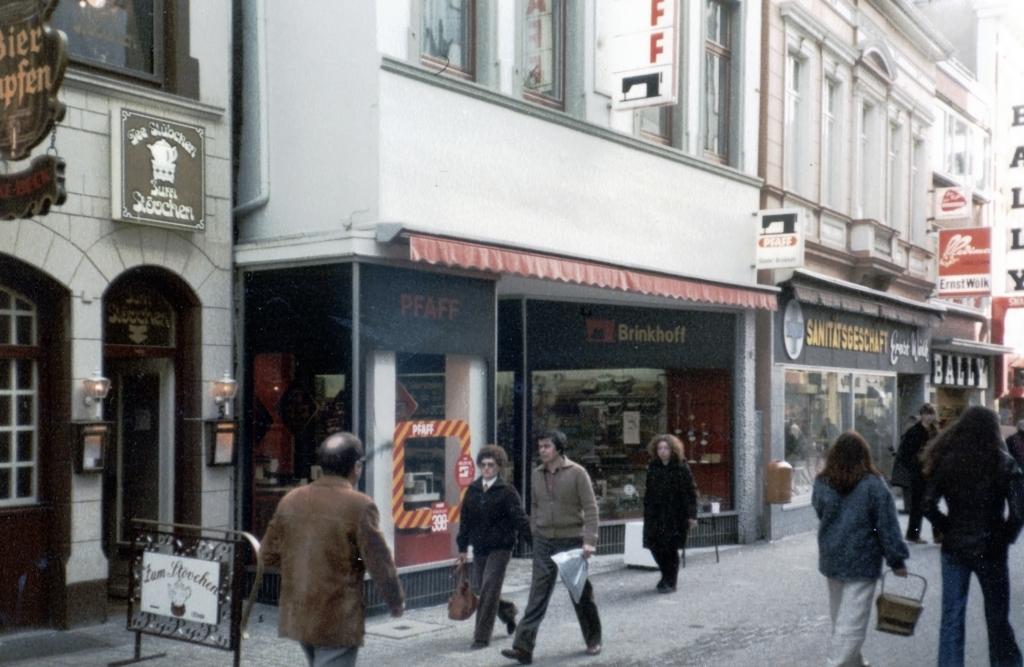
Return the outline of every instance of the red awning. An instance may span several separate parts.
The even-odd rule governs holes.
[[[409,234],[411,260],[455,267],[544,279],[704,303],[737,307],[777,310],[776,294],[773,290],[729,286],[659,275],[592,262],[468,242],[413,234]]]

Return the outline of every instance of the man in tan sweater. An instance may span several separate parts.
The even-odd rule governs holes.
[[[558,575],[552,554],[582,547],[584,558],[588,558],[596,551],[598,536],[598,510],[590,478],[585,469],[565,456],[566,437],[562,432],[555,430],[544,433],[538,440],[538,452],[541,463],[532,473],[531,527],[533,535],[533,555],[531,588],[527,606],[514,638],[513,648],[503,650],[501,654],[522,664],[530,664],[538,630],[546,612]],[[598,655],[601,650],[601,624],[591,585],[587,580],[579,602],[574,605],[589,655]]]

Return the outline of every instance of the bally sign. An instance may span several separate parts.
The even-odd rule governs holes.
[[[939,386],[962,387],[984,389],[988,388],[989,382],[988,364],[986,358],[936,352],[932,355],[932,385]]]
[[[939,235],[938,286],[940,296],[988,295],[991,291],[991,228],[964,228],[962,229],[941,229]]]
[[[1020,212],[1024,207],[1024,198],[1021,186],[1011,188],[1012,199],[1006,229],[1004,263],[1005,280],[1003,286],[1005,295],[1024,295],[1024,222]],[[1024,128],[1024,105],[1016,105],[1011,108],[1012,128]],[[1020,169],[1024,163],[1024,143],[1014,149],[1013,157],[1009,165],[1010,170]]]
[[[677,101],[678,0],[601,0],[597,5],[596,90],[611,97],[613,109],[618,110],[673,104]]]

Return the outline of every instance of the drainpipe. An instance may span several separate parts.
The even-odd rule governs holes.
[[[266,0],[253,0],[255,10],[257,74],[253,79],[258,80],[259,110],[259,128],[258,153],[260,169],[260,183],[258,193],[255,197],[234,207],[233,213],[238,219],[268,204],[270,195],[269,125],[269,97],[267,51],[267,32],[266,28],[267,16]]]

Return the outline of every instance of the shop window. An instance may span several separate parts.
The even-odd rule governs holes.
[[[526,0],[522,25],[522,45],[520,70],[522,77],[523,94],[526,99],[561,108],[564,102],[565,52],[565,8],[563,0]]]
[[[36,502],[38,494],[38,378],[37,317],[35,305],[19,295],[0,287],[0,507],[32,503]]]
[[[475,78],[475,2],[471,0],[422,0],[421,59],[424,64],[443,72],[458,75],[471,79]]]
[[[837,436],[852,425],[849,400],[851,380],[849,375],[825,371],[787,370],[785,374],[785,406],[784,437],[785,459],[794,467],[793,494],[797,500],[809,500],[815,476],[823,469],[828,448]]]
[[[889,448],[895,446],[896,410],[895,411],[896,381],[895,376],[869,375],[854,375],[854,421],[853,428],[866,439],[870,447],[875,464],[885,474],[891,472],[893,458]]]

